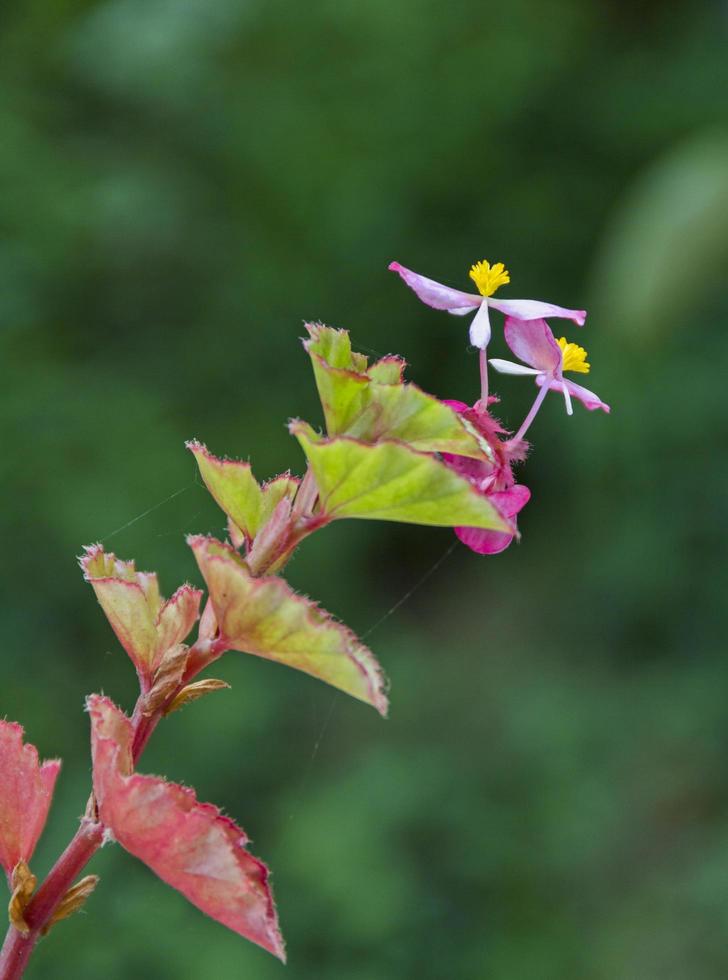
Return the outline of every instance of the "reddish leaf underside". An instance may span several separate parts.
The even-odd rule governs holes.
[[[243,847],[247,840],[245,833],[213,805],[198,802],[193,790],[158,778],[132,772],[131,755],[132,726],[128,718],[107,698],[93,694],[87,701],[91,718],[94,789],[102,822],[124,848],[144,862],[163,880],[184,895],[203,912],[283,960],[285,956],[266,866]]]
[[[0,863],[9,877],[19,860],[29,861],[45,825],[56,781],[61,765],[60,760],[51,760],[40,764],[36,748],[30,744],[23,745],[23,728],[18,724],[0,720]]]

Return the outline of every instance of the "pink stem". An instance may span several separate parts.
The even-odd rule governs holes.
[[[24,935],[11,924],[0,954],[0,980],[14,980],[21,977],[42,930],[50,920],[56,907],[90,859],[102,843],[104,829],[101,824],[88,818],[84,818],[75,835],[57,861],[25,910],[24,918],[29,928],[28,934]]]
[[[488,374],[487,349],[481,349],[479,355],[480,376],[481,388],[481,394],[480,399],[483,404],[483,407],[487,409],[488,389]]]
[[[532,423],[538,412],[549,390],[548,379],[544,376],[543,382],[531,408],[518,431],[510,442],[517,442],[522,439]]]
[[[0,979],[5,980],[15,980],[22,976],[38,937],[38,933],[31,931],[28,935],[24,935],[19,932],[11,925],[8,930],[0,955]]]

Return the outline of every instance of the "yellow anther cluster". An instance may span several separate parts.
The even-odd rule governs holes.
[[[590,369],[590,364],[586,361],[587,353],[585,349],[576,344],[568,342],[564,336],[557,341],[563,353],[562,370],[583,373],[589,373]]]
[[[473,265],[469,272],[469,276],[473,280],[481,295],[488,297],[494,294],[499,287],[510,282],[510,276],[503,263],[496,263],[491,266],[487,260],[482,260]]]

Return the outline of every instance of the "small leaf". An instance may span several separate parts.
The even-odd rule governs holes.
[[[162,602],[155,573],[136,572],[134,562],[118,560],[113,553],[106,553],[101,545],[87,547],[80,563],[85,578],[93,587],[99,602],[120,642],[132,660],[140,676],[148,682],[166,651],[186,639],[198,617],[201,592],[188,585],[181,586],[168,601]]]
[[[280,501],[287,498],[291,501],[297,492],[300,481],[286,472],[261,486],[254,477],[249,463],[216,457],[197,441],[191,441],[186,444],[195,457],[202,477],[208,490],[229,519],[231,540],[236,547],[241,547],[244,541],[251,542],[269,519]]]
[[[399,384],[403,382],[403,377],[406,366],[406,360],[395,355],[388,355],[376,362],[369,368],[367,372],[371,380],[381,384]]]
[[[282,500],[291,502],[297,493],[301,481],[287,473],[282,474],[263,484],[262,489],[263,497],[261,511],[261,527],[267,523]]]
[[[85,903],[96,887],[100,879],[98,875],[88,875],[81,879],[67,891],[56,908],[46,926],[41,931],[45,936],[55,924],[68,918],[83,907]]]
[[[107,698],[93,694],[86,703],[91,717],[94,790],[101,820],[119,844],[146,864],[164,881],[179,891],[206,914],[282,959],[285,958],[266,866],[243,847],[247,839],[243,830],[211,804],[199,803],[193,790],[155,777],[131,772],[131,748],[133,729],[130,720]]]
[[[381,671],[371,651],[357,640],[353,633],[305,597],[295,594],[283,579],[275,577],[255,578],[237,553],[214,539],[197,536],[188,539],[208,588],[219,627],[221,645],[282,663],[310,674],[377,708],[382,715],[386,713],[387,703]]]
[[[166,709],[164,713],[169,714],[206,695],[213,692],[225,689],[230,689],[230,685],[226,682],[218,679],[208,678],[190,684],[184,687],[175,697]]]
[[[354,365],[348,331],[336,330],[317,324],[307,326],[311,338],[303,344],[311,358],[318,390],[324,412],[328,433],[333,434],[347,431],[365,409],[365,392],[371,382],[365,373],[366,359],[360,365],[365,371],[357,371]]]
[[[370,444],[385,440],[399,440],[422,452],[446,452],[481,459],[486,455],[481,442],[452,408],[412,384],[401,382],[405,361],[391,355],[380,360],[367,371],[366,358],[357,362],[351,351],[348,333],[317,324],[307,326],[310,336],[304,345],[311,358],[329,435],[348,435]]]
[[[29,935],[30,929],[24,918],[25,911],[37,884],[37,879],[24,860],[20,860],[13,869],[11,878],[12,892],[8,908],[9,921],[21,935]]]
[[[430,455],[416,452],[401,443],[383,442],[373,446],[348,438],[322,439],[305,423],[299,421],[291,424],[290,430],[302,446],[316,479],[322,511],[331,519],[347,517],[386,520],[435,526],[463,526],[506,531],[512,529],[485,496],[478,493],[468,481]]]
[[[177,644],[165,653],[154,675],[151,689],[147,693],[142,700],[142,710],[145,715],[152,715],[170,698],[177,689],[182,681],[188,661],[189,648],[183,644]]]
[[[24,729],[18,724],[0,720],[0,863],[9,877],[20,863],[29,861],[45,825],[61,763],[57,760],[47,761],[40,764],[37,749],[31,744],[23,744]]]
[[[269,521],[261,530],[255,540],[246,558],[246,563],[253,574],[257,575],[264,571],[269,572],[278,571],[285,563],[291,552],[291,547],[295,544],[294,525],[290,500],[284,498],[280,500]]]
[[[247,538],[252,539],[260,526],[263,497],[262,491],[252,472],[250,464],[246,462],[219,458],[210,453],[205,446],[195,440],[185,444],[195,457],[202,477],[208,490],[221,508]]]

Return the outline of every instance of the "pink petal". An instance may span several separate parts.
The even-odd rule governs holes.
[[[454,528],[456,535],[466,546],[476,553],[483,555],[491,555],[500,553],[508,547],[516,535],[515,521],[512,533],[484,530],[475,528],[463,527]],[[506,490],[493,493],[488,495],[489,499],[494,503],[504,518],[514,518],[526,504],[529,500],[531,495],[527,486],[515,484]]]
[[[455,534],[470,550],[481,555],[492,555],[497,554],[505,550],[513,540],[516,532],[510,533],[485,530],[463,527],[455,527]]]
[[[524,485],[515,484],[505,490],[496,492],[489,495],[489,499],[494,503],[503,517],[510,518],[515,517],[529,501],[531,496],[530,490]]]
[[[578,399],[588,409],[592,411],[597,409],[601,409],[607,413],[610,413],[610,406],[602,401],[594,392],[563,377],[561,381],[552,381],[549,385],[549,389],[555,391],[562,392],[562,388],[565,386],[570,395]],[[539,386],[543,383],[541,378],[537,378],[536,382]]]
[[[498,469],[496,464],[488,461],[475,459],[454,454],[442,453],[442,460],[448,467],[460,475],[466,477],[480,492],[485,493],[494,482]]]
[[[523,321],[527,321],[549,317],[553,317],[569,319],[578,325],[583,326],[587,313],[583,310],[576,310],[564,308],[553,304],[531,300],[497,300],[489,297],[488,302],[489,306],[508,316]]]
[[[39,766],[38,752],[32,744],[23,745],[23,728],[15,723],[0,720],[0,863],[9,877],[19,860],[29,861],[45,825],[56,781],[61,765],[59,760],[48,761]]]
[[[159,778],[131,773],[131,743],[133,731],[130,720],[107,698],[92,694],[87,703],[91,717],[94,790],[102,822],[122,846],[145,863],[163,880],[179,891],[206,914],[282,959],[286,959],[265,865],[243,848],[247,840],[245,833],[212,805],[199,803],[192,790]]]
[[[504,330],[505,340],[512,351],[521,361],[533,368],[548,373],[558,372],[562,362],[562,352],[547,323],[541,319],[527,321],[510,318],[506,319]]]
[[[448,311],[457,315],[463,315],[477,308],[482,304],[483,297],[453,289],[416,273],[395,262],[389,264],[389,270],[397,272],[405,282],[425,304],[436,309]]]

